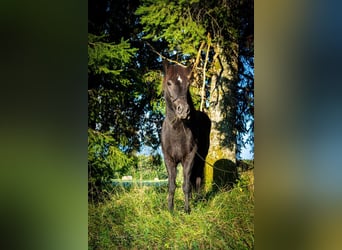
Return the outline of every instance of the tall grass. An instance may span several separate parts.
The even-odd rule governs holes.
[[[215,193],[205,195],[191,200],[191,211],[190,215],[183,213],[184,198],[181,186],[177,188],[175,196],[175,210],[173,214],[169,213],[167,209],[167,188],[145,187],[117,190],[112,194],[110,200],[97,205],[89,204],[89,218],[88,239],[89,249],[252,249],[254,245],[254,204],[253,171],[248,171],[241,174],[240,180],[233,189],[229,190],[222,189]]]

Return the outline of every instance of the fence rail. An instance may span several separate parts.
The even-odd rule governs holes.
[[[115,186],[131,187],[132,186],[151,186],[160,187],[167,186],[168,184],[168,180],[127,180],[117,179],[113,179],[112,181],[112,185]]]

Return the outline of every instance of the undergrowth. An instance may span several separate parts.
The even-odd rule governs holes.
[[[89,204],[88,249],[254,249],[254,179],[252,170],[241,173],[240,179],[231,190],[221,189],[215,193],[207,194],[191,200],[191,211],[189,215],[183,212],[184,198],[181,186],[176,189],[175,200],[175,210],[172,215],[167,209],[167,188],[144,187],[116,190],[106,202],[99,204]]]

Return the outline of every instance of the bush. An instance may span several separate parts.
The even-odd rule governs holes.
[[[125,154],[117,147],[113,138],[113,137],[108,134],[99,132],[88,128],[88,196],[90,199],[95,201],[103,199],[107,194],[111,192],[112,188],[111,183],[111,179],[118,178],[124,174],[130,166],[136,165],[136,159]]]

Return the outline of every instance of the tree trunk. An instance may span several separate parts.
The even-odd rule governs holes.
[[[205,169],[205,174],[206,190],[209,191],[214,187],[214,189],[220,187],[231,187],[234,183],[237,177],[236,166],[236,134],[237,134],[235,126],[236,114],[236,107],[235,90],[238,78],[238,47],[235,43],[231,48],[230,52],[227,56],[219,45],[216,46],[213,64],[213,73],[211,80],[210,95],[209,116],[212,122],[212,125],[210,137],[210,146]]]

